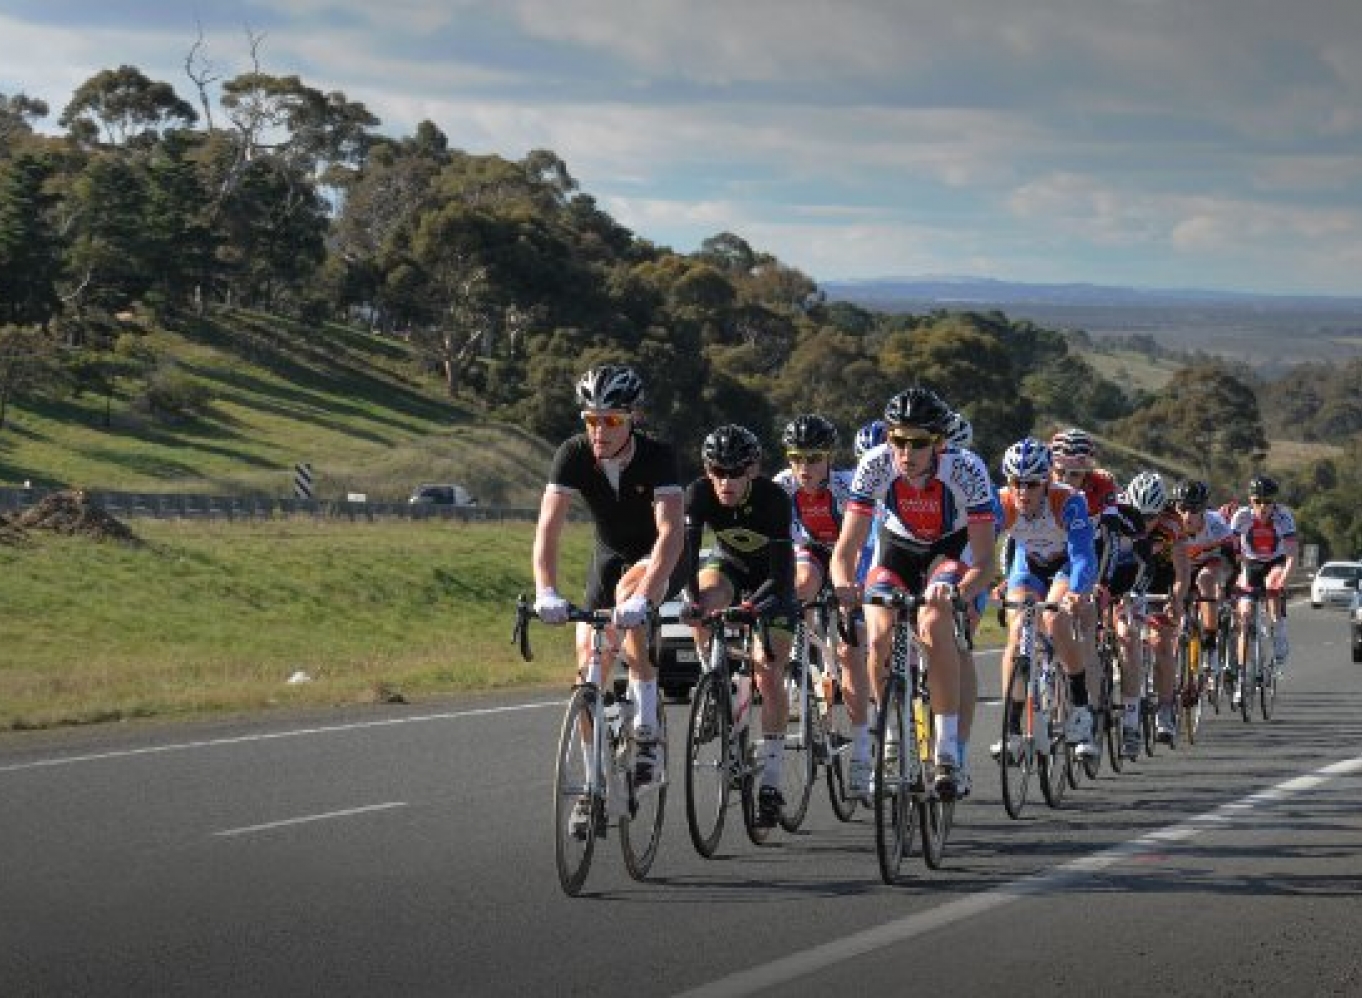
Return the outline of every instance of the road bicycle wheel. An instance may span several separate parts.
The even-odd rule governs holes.
[[[946,843],[953,820],[955,801],[942,801],[935,789],[936,773],[933,752],[935,743],[933,715],[928,704],[919,697],[911,700],[914,744],[917,748],[922,776],[920,795],[917,786],[911,789],[920,801],[917,808],[924,863],[934,870],[941,868]]]
[[[858,798],[849,794],[850,778],[849,774],[851,751],[853,742],[850,718],[838,684],[830,683],[827,688],[826,713],[823,719],[823,735],[827,758],[827,783],[831,807],[835,816],[842,822],[850,821],[858,805]]]
[[[721,838],[734,780],[734,774],[729,748],[731,737],[731,707],[726,677],[722,683],[717,671],[702,674],[693,692],[687,728],[685,786],[687,823],[692,843],[701,857],[712,858]]]
[[[1069,713],[1068,696],[1068,685],[1060,669],[1054,667],[1047,681],[1051,708],[1046,712],[1047,718],[1048,749],[1040,754],[1039,765],[1041,788],[1044,799],[1051,808],[1057,808],[1061,806],[1065,792],[1071,781],[1072,753],[1064,734],[1064,726]]]
[[[1222,659],[1224,654],[1223,646],[1218,644],[1215,649],[1204,649],[1206,653],[1203,657],[1203,683],[1205,691],[1205,702],[1217,716],[1221,710],[1221,698],[1223,687]],[[1218,634],[1219,641],[1225,641],[1225,633],[1222,629]]]
[[[912,851],[915,831],[918,824],[913,787],[922,777],[920,765],[915,767],[916,745],[908,713],[909,707],[901,683],[891,679],[886,685],[877,720],[874,801],[877,857],[883,882],[892,885],[901,882],[902,865]]]
[[[575,688],[569,700],[560,730],[555,767],[555,793],[553,808],[556,865],[561,887],[568,896],[576,896],[586,880],[594,853],[597,837],[605,834],[605,802],[603,788],[604,760],[592,760],[594,741],[588,734],[599,694],[594,686],[583,685]],[[584,827],[572,820],[579,801],[584,799],[590,802],[591,821]],[[592,773],[599,774],[597,779],[590,778]]]
[[[740,765],[739,789],[745,828],[749,841],[756,845],[764,845],[771,834],[771,828],[758,825],[758,803],[760,767],[754,761],[754,747],[749,729],[739,733],[736,746],[737,759],[743,760]],[[759,712],[753,716],[760,717]]]
[[[1251,721],[1253,714],[1253,705],[1256,697],[1261,665],[1261,630],[1258,620],[1258,611],[1256,605],[1251,612],[1249,628],[1246,633],[1245,655],[1239,671],[1240,712],[1242,720],[1247,723]]]
[[[1194,745],[1202,716],[1202,657],[1200,640],[1194,636],[1181,649],[1179,665],[1180,688],[1177,702],[1179,713],[1179,728],[1188,745]]]
[[[780,820],[781,827],[791,834],[799,829],[807,815],[817,772],[815,754],[813,750],[814,730],[813,714],[815,709],[811,687],[811,670],[807,657],[791,663],[785,684],[788,704],[783,760],[781,766],[781,789],[785,801]],[[807,642],[804,646],[807,654]]]
[[[1010,818],[1019,818],[1025,805],[1035,764],[1035,758],[1032,727],[1027,718],[1028,704],[1026,700],[1016,700],[1006,689],[1003,695],[1002,748],[999,756],[1000,778],[1004,806]],[[1013,662],[1011,686],[1020,685],[1023,691],[1028,681],[1030,664],[1019,655]],[[1012,732],[1023,732],[1019,737]]]
[[[629,788],[630,804],[628,813],[621,817],[619,825],[622,852],[627,871],[635,880],[643,880],[647,875],[655,859],[662,839],[668,783],[666,764],[670,757],[668,746],[666,715],[663,705],[659,703],[657,709],[657,737],[663,765],[655,772],[653,781],[640,787],[635,783],[632,751],[624,753],[626,769],[623,783]],[[628,743],[632,747],[633,741],[631,736]]]
[[[1260,714],[1265,722],[1271,720],[1274,712],[1278,681],[1278,669],[1275,657],[1275,636],[1264,638],[1265,647],[1273,649],[1273,654],[1268,658],[1259,660],[1267,662],[1262,667],[1260,674],[1259,697]]]

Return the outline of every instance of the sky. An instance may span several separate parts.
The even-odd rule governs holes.
[[[258,38],[261,68],[364,103],[391,136],[410,135],[421,120],[434,121],[457,149],[518,159],[538,147],[558,153],[584,192],[638,236],[685,253],[725,230],[821,281],[905,275],[962,275],[1007,280],[1362,296],[1362,2],[1355,0],[638,0],[87,0],[0,0],[0,93],[41,98],[52,108],[48,132],[78,85],[102,69],[131,64],[198,103],[183,63],[201,29],[206,57],[224,79],[250,69],[248,34]]]

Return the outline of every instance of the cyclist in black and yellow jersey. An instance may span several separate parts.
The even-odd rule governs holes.
[[[760,473],[761,446],[754,434],[740,425],[723,425],[710,433],[701,447],[705,474],[690,484],[685,493],[685,557],[688,603],[684,613],[691,619],[730,606],[754,593],[768,583],[771,659],[758,641],[755,653],[755,681],[762,698],[762,774],[758,800],[758,825],[775,827],[785,802],[779,789],[788,707],[783,674],[798,616],[792,537],[792,504],[785,489]],[[714,545],[702,560],[701,543],[706,526],[714,536]]]

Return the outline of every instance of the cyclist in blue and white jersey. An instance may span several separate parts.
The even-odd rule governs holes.
[[[995,529],[987,471],[974,455],[942,446],[952,412],[933,391],[912,387],[890,399],[884,413],[888,441],[866,453],[859,462],[852,484],[851,499],[832,562],[832,580],[844,605],[857,606],[863,597],[855,578],[856,562],[870,533],[877,506],[884,509],[875,562],[866,579],[866,588],[905,589],[928,599],[918,618],[919,632],[928,660],[928,682],[937,724],[934,751],[937,770],[935,790],[946,801],[959,797],[959,730],[961,716],[971,716],[975,705],[962,699],[972,691],[962,684],[955,638],[952,601],[957,595],[969,604],[988,587],[985,565],[992,561]],[[888,667],[895,613],[886,607],[865,607],[871,653],[879,675]],[[850,767],[853,785],[870,786],[869,745],[854,746]],[[970,566],[961,559],[966,547],[971,547],[980,563]]]
[[[1061,609],[1043,614],[1039,625],[1052,641],[1056,657],[1068,679],[1073,708],[1066,724],[1065,737],[1080,757],[1092,757],[1097,751],[1093,741],[1093,717],[1089,702],[1088,664],[1097,658],[1085,646],[1094,642],[1092,593],[1098,577],[1093,527],[1084,493],[1052,480],[1050,448],[1036,438],[1026,438],[1012,445],[1003,456],[1002,469],[1007,485],[998,493],[1002,509],[998,531],[1007,533],[1014,550],[1006,582],[1007,600],[1035,599],[1060,603]],[[1001,669],[1003,690],[1007,692],[1020,626],[1021,612],[1012,611]],[[1020,730],[1009,733],[1009,752],[1020,740]],[[1001,740],[990,748],[996,759],[1004,747]]]

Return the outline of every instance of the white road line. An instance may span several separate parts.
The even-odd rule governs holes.
[[[285,819],[273,822],[213,832],[214,837],[231,837],[308,823],[345,817],[408,806],[405,802],[389,802],[387,803],[364,806],[331,812]]]
[[[0,773],[4,773],[131,757],[253,743],[350,731],[370,728],[429,722],[490,715],[551,707],[562,708],[564,701],[556,700],[492,708],[488,708],[295,729],[243,736],[143,747],[80,755],[48,758],[19,763],[0,765]]]
[[[976,894],[749,969],[681,993],[677,998],[738,998],[771,989],[835,965],[1004,906],[1023,898],[1048,893],[1135,857],[1161,851],[1168,843],[1187,841],[1208,830],[1218,829],[1251,815],[1255,807],[1273,804],[1323,785],[1338,777],[1362,773],[1362,756],[1334,763],[1310,773],[1275,785],[1186,820],[1016,882]]]

